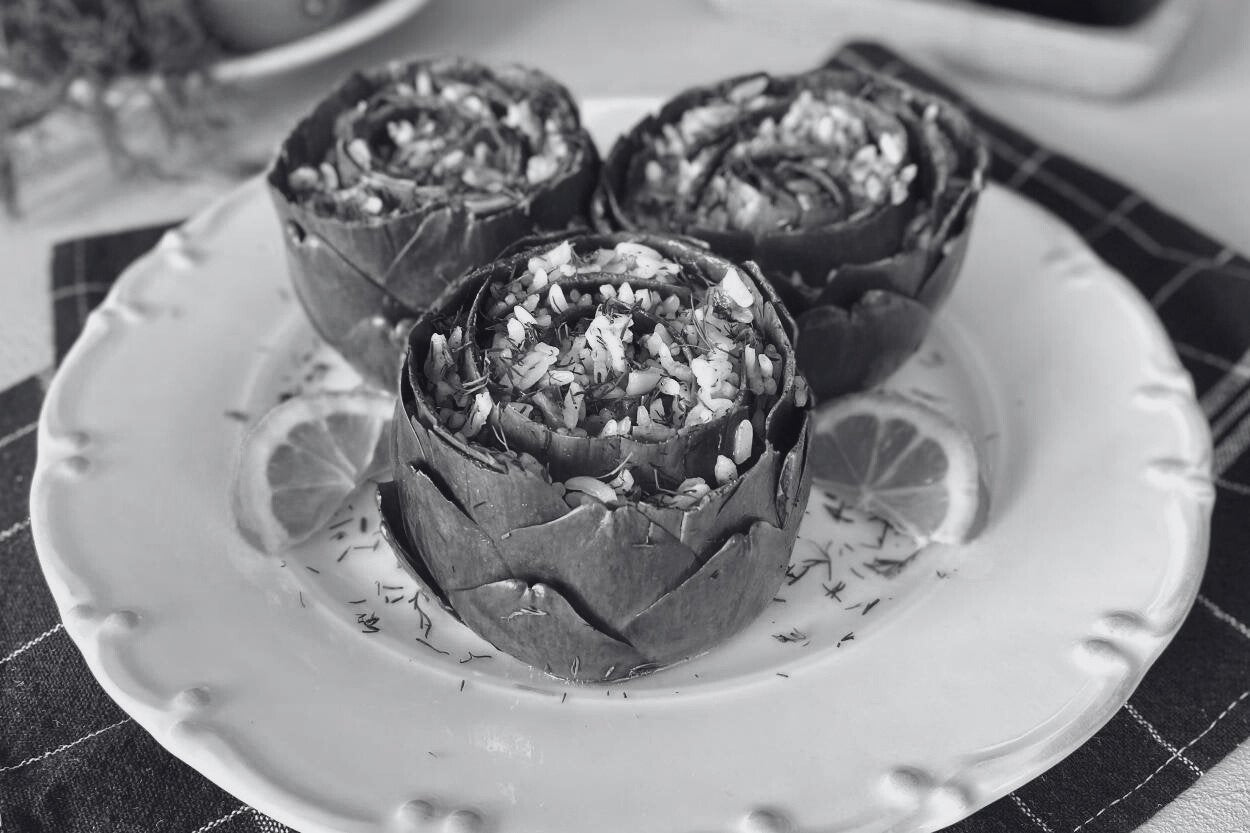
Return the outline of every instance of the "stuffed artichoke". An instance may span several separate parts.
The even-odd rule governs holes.
[[[797,319],[797,363],[819,397],[826,398],[874,385],[894,371],[921,344],[932,313],[947,295],[964,256],[973,210],[988,158],[968,119],[952,104],[887,77],[845,67],[834,67],[786,77],[751,74],[682,93],[619,139],[606,160],[591,211],[600,230],[665,230],[701,238],[726,258],[756,261]]]
[[[598,155],[567,90],[539,71],[513,66],[491,68],[461,59],[417,61],[350,77],[297,126],[284,143],[268,177],[271,196],[286,227],[288,262],[295,289],[316,329],[371,381],[393,391],[407,326],[463,271],[495,258],[504,247],[538,230],[555,230],[582,222],[598,170]]]
[[[627,678],[704,652],[751,622],[772,599],[784,575],[810,490],[807,387],[794,370],[790,319],[751,263],[738,267],[690,242],[650,235],[577,235],[527,249],[466,274],[411,329],[395,422],[395,479],[380,495],[383,518],[402,561],[456,616],[501,650],[562,679],[591,682]]]

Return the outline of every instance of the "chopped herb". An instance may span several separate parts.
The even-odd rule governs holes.
[[[838,523],[847,523],[852,521],[844,514],[845,506],[839,503],[834,504],[825,503],[823,505],[826,511],[833,520]]]
[[[354,519],[350,518],[338,522],[329,526],[328,529],[333,530],[343,526],[351,522]]]
[[[867,604],[864,608],[861,615],[866,615],[870,611],[880,602],[880,598],[877,598]]]
[[[237,410],[228,410],[223,413],[228,418],[240,422],[246,422],[250,421],[250,415],[244,412]]]
[[[861,566],[884,578],[892,579],[896,577],[909,565],[919,552],[919,551],[904,559],[875,558],[871,561],[863,562]]]
[[[419,637],[414,640],[437,653],[446,656],[450,655],[450,652],[438,648],[434,646],[425,639]]]
[[[306,570],[316,574],[320,574],[320,570],[309,565],[305,565]]]
[[[828,552],[824,551],[820,557],[803,559],[797,566],[791,565],[786,569],[787,584],[792,585],[803,579],[812,568],[824,565],[828,578],[832,580],[832,562]]]
[[[432,627],[432,620],[425,611],[421,608],[420,601],[421,593],[419,591],[412,596],[411,601],[415,610],[419,616],[419,627],[422,631],[424,636],[428,638]]]
[[[772,635],[774,639],[782,643],[791,643],[802,642],[809,639],[807,634],[794,628],[787,633],[780,633]]]
[[[835,584],[822,584],[826,597],[833,599],[838,602],[842,601],[839,594],[846,589],[846,583],[840,580]]]

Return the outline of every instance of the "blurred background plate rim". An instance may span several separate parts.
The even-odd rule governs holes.
[[[290,42],[252,53],[229,58],[215,62],[207,72],[213,80],[224,83],[244,82],[293,70],[362,44],[381,35],[413,15],[427,4],[429,0],[378,0],[368,6],[327,28]]]

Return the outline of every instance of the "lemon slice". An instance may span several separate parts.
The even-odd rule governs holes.
[[[323,527],[356,488],[370,479],[386,478],[389,472],[390,421],[394,410],[394,398],[362,389],[346,392],[329,392],[292,397],[269,411],[247,436],[241,450],[234,484],[233,507],[238,527],[246,539],[263,552],[277,552],[302,542]]]
[[[988,517],[988,492],[983,485],[976,449],[968,433],[948,417],[918,401],[891,392],[868,392],[834,400],[818,409],[809,463],[812,467],[814,484],[857,508],[877,516],[919,542],[963,543],[979,532]]]

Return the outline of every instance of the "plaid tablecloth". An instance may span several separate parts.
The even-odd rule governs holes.
[[[1127,188],[1070,158],[1053,152],[964,101],[991,143],[993,180],[1037,202],[1070,224],[1103,259],[1132,279],[1157,310],[1194,380],[1215,438],[1214,468],[1218,487],[1209,564],[1194,611],[1131,700],[1093,739],[1044,775],[950,829],[961,833],[1037,830],[1043,833],[1109,833],[1134,829],[1250,736],[1250,523],[1250,338],[1250,262]],[[41,576],[29,532],[28,493],[35,457],[35,424],[47,379],[35,376],[0,394],[0,833],[278,833],[288,829],[231,797],[171,756],[104,695],[69,641]],[[160,228],[67,242],[54,252],[51,289],[59,361],[120,271],[159,238]],[[880,46],[857,43],[839,52],[835,60],[871,67],[960,99],[959,95]]]

